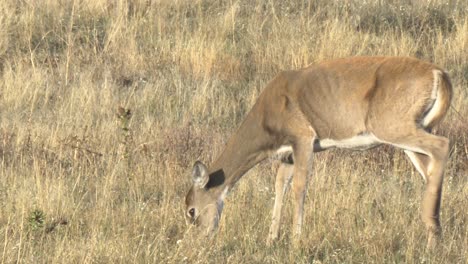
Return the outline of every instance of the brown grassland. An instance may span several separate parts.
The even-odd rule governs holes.
[[[466,263],[468,256],[468,3],[463,0],[350,0],[346,1],[190,0],[1,0],[0,9],[0,263]],[[334,150],[316,154],[306,202],[305,221],[302,245],[296,248],[290,244],[291,205],[288,196],[280,241],[268,248],[265,243],[271,219],[277,161],[263,162],[246,174],[227,198],[218,234],[213,240],[194,236],[184,221],[183,200],[191,181],[190,175],[193,162],[198,159],[210,164],[253,104],[266,83],[282,70],[299,68],[324,59],[358,55],[386,55],[413,56],[433,62],[449,71],[454,89],[452,108],[436,132],[451,139],[451,152],[445,175],[441,215],[444,242],[432,253],[425,249],[426,235],[420,216],[420,203],[424,186],[423,180],[401,150],[385,146],[365,152]]]

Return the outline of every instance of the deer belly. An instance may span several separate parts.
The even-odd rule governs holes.
[[[331,148],[340,148],[356,150],[366,150],[377,146],[383,143],[376,137],[371,133],[365,133],[354,136],[350,138],[342,139],[336,140],[338,139],[331,139],[327,138],[323,139],[316,139],[313,144],[314,144],[314,151],[318,151],[325,150]]]

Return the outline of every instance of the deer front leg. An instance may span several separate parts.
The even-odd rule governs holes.
[[[304,139],[297,142],[293,147],[295,167],[294,168],[294,174],[292,188],[295,204],[293,219],[293,225],[294,239],[297,244],[301,235],[303,220],[304,202],[306,194],[307,189],[308,177],[312,161],[312,154],[313,150],[312,145],[313,140],[309,139]]]
[[[278,238],[279,234],[279,230],[281,219],[283,200],[284,196],[287,191],[293,174],[294,166],[295,165],[283,162],[278,169],[275,185],[275,200],[272,217],[272,223],[270,228],[269,235],[267,240],[267,244],[270,245]]]

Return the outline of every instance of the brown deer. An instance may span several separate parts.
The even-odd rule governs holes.
[[[202,227],[210,233],[217,229],[226,194],[247,171],[262,160],[276,153],[282,153],[284,158],[276,177],[276,196],[268,242],[274,241],[278,236],[284,194],[291,179],[294,201],[293,229],[295,237],[299,237],[303,223],[303,211],[309,173],[311,169],[313,153],[335,147],[351,149],[364,150],[384,144],[402,148],[426,182],[426,188],[422,202],[422,219],[428,231],[428,246],[434,246],[441,231],[439,216],[444,167],[447,161],[449,152],[449,139],[429,133],[432,128],[441,121],[449,108],[452,95],[452,88],[448,75],[440,68],[430,63],[407,57],[352,57],[322,62],[299,70],[281,72],[265,88],[239,128],[231,137],[221,154],[209,168],[197,160],[193,169],[193,184],[186,197],[186,216],[188,221]]]

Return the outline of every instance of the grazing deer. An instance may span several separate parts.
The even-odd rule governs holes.
[[[188,221],[202,227],[210,233],[217,229],[226,194],[247,171],[262,160],[276,153],[282,153],[285,158],[277,173],[275,187],[276,195],[268,241],[271,242],[278,238],[283,198],[291,177],[294,202],[293,229],[296,238],[300,235],[303,222],[304,202],[313,153],[335,147],[349,149],[364,150],[384,144],[402,148],[426,182],[426,188],[422,202],[422,219],[428,231],[428,246],[434,246],[441,231],[439,216],[444,167],[447,161],[449,152],[449,139],[434,135],[429,132],[445,115],[450,105],[452,94],[452,87],[448,76],[441,68],[414,58],[402,57],[351,57],[323,62],[298,70],[281,72],[265,88],[239,128],[231,137],[222,153],[209,168],[197,160],[193,169],[193,184],[186,197],[186,216]]]

